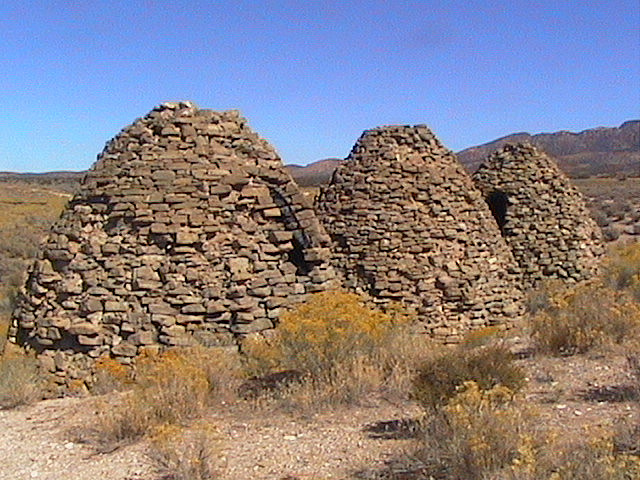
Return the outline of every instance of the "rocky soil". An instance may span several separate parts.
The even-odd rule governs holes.
[[[411,403],[396,404],[377,398],[358,405],[303,415],[280,412],[259,412],[247,406],[221,405],[204,420],[217,426],[221,444],[220,478],[229,480],[262,479],[293,480],[328,479],[417,479],[411,472],[415,465],[408,457],[417,445],[408,426],[420,415],[419,409]],[[97,454],[90,446],[73,442],[76,432],[94,418],[95,399],[66,398],[46,401],[10,411],[0,411],[0,456],[3,460],[0,479],[13,480],[41,479],[46,480],[154,480],[159,478],[146,454],[148,445],[145,441],[119,449],[109,454]],[[525,393],[527,402],[535,407],[541,417],[540,428],[560,429],[568,442],[582,438],[586,428],[607,427],[618,421],[629,422],[640,413],[638,403],[625,400],[624,391],[630,380],[622,355],[592,355],[564,358],[535,357],[518,360],[526,368],[529,380]]]

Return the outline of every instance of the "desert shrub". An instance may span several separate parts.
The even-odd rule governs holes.
[[[523,480],[536,480],[540,479],[553,480],[634,480],[640,477],[640,458],[636,456],[617,452],[611,439],[606,435],[575,445],[547,445],[544,450],[539,449],[529,471],[525,472],[512,471],[507,474],[496,477],[496,479]]]
[[[640,472],[640,456],[632,449],[637,447],[638,441],[632,430],[614,435],[609,431],[585,432],[587,439],[578,444],[568,443],[560,432],[539,430],[536,426],[539,422],[537,414],[508,389],[500,386],[487,390],[482,389],[474,382],[468,382],[459,388],[457,394],[443,407],[435,411],[425,420],[420,439],[422,447],[415,455],[424,467],[421,472],[424,478],[445,480],[636,480]]]
[[[619,455],[633,455],[637,456],[640,462],[640,414],[637,413],[630,418],[625,418],[624,421],[621,421],[616,425],[612,439],[612,446],[613,452]]]
[[[456,394],[459,388],[466,382],[473,382],[482,390],[490,390],[499,384],[515,392],[523,386],[525,381],[524,371],[514,363],[515,358],[505,346],[497,344],[473,349],[457,347],[426,361],[419,367],[417,375],[413,382],[413,397],[426,409],[430,411],[447,404]]]
[[[10,318],[8,314],[0,313],[0,357],[4,353],[7,341],[7,337],[10,324]]]
[[[598,283],[592,283],[575,286],[555,293],[551,298],[551,307],[534,315],[531,321],[532,335],[540,352],[556,355],[570,355],[584,353],[596,347],[620,343],[637,334],[640,327],[640,305],[632,301],[627,293],[613,290]]]
[[[226,354],[216,349],[197,348],[171,349],[163,354],[141,358],[136,367],[135,382],[130,390],[122,394],[116,406],[104,399],[98,402],[98,412],[95,424],[81,433],[80,439],[95,444],[99,450],[106,451],[134,441],[148,433],[155,427],[165,424],[177,424],[201,416],[213,399],[213,394],[216,390],[216,380],[228,375],[232,368],[231,361]]]
[[[37,372],[37,365],[35,359],[30,356],[19,354],[7,354],[0,357],[0,408],[11,408],[30,403],[38,399],[40,395],[40,384]]]
[[[635,243],[630,245],[613,250],[610,254],[606,263],[605,262],[603,277],[605,285],[617,290],[629,290],[637,302],[640,302],[640,243]]]
[[[100,395],[110,393],[116,391],[121,391],[132,387],[133,381],[133,375],[131,369],[114,359],[107,356],[103,356],[96,361],[93,379],[90,390],[93,395]]]
[[[284,315],[273,336],[267,339],[251,339],[242,346],[246,356],[246,367],[251,374],[262,376],[276,372],[295,371],[300,379],[280,391],[269,393],[280,405],[298,409],[340,403],[352,403],[375,392],[390,397],[406,397],[411,385],[418,359],[430,354],[436,347],[423,336],[409,334],[409,320],[397,307],[389,314],[370,309],[357,295],[339,292],[327,292],[314,295],[310,300],[293,311]]]
[[[216,478],[220,478],[219,474],[221,453],[219,440],[215,429],[208,425],[203,425],[189,431],[175,426],[163,426],[158,428],[152,437],[147,451],[147,455],[160,479],[165,480],[212,480]]]
[[[622,232],[620,227],[616,225],[611,225],[602,229],[603,235],[605,240],[609,241],[613,241],[617,240],[620,236]]]
[[[478,328],[470,331],[465,334],[462,340],[461,345],[466,348],[474,348],[487,345],[502,339],[503,329],[499,326],[488,326],[486,327]]]
[[[511,467],[518,470],[529,469],[534,457],[534,442],[527,432],[531,415],[513,402],[513,392],[502,386],[496,386],[490,389],[482,389],[476,382],[467,382],[458,388],[457,394],[450,399],[448,404],[434,413],[425,424],[421,439],[424,446],[415,456],[424,464],[425,478],[458,480],[463,479],[467,480],[486,479],[493,473]]]
[[[374,354],[389,337],[395,324],[393,316],[368,308],[357,295],[343,292],[324,292],[316,294],[307,302],[300,305],[294,310],[283,315],[275,331],[275,335],[267,341],[248,342],[244,348],[247,354],[249,369],[259,372],[290,369],[299,370],[314,376],[318,376],[331,371],[333,367],[355,356]]]
[[[542,282],[534,288],[528,291],[525,297],[525,303],[526,309],[529,314],[536,314],[539,312],[549,310],[554,307],[553,300],[553,296],[565,288],[565,284],[561,280],[555,279],[549,279]]]
[[[626,348],[625,353],[629,375],[631,380],[631,394],[633,399],[640,400],[640,339],[638,339],[634,342],[629,342]]]
[[[609,226],[610,222],[610,220],[605,212],[597,208],[594,208],[591,213],[592,218],[593,218],[599,227],[603,228]]]
[[[623,437],[627,443],[622,444],[610,432],[601,431],[579,444],[565,442],[563,435],[553,431],[543,432],[537,428],[538,415],[508,389],[500,386],[484,391],[474,382],[466,382],[446,406],[435,411],[424,423],[420,439],[422,447],[414,456],[423,464],[422,478],[447,480],[636,480],[640,472],[640,456],[629,448],[637,448],[638,441],[632,432]],[[621,450],[618,445],[624,445],[627,450]]]

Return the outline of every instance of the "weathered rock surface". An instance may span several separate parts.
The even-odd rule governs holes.
[[[337,287],[340,283],[329,261],[330,239],[319,223],[308,201],[302,196],[273,148],[246,126],[246,122],[236,111],[220,112],[199,109],[189,102],[161,105],[133,123],[108,143],[59,221],[53,227],[30,274],[10,330],[10,340],[38,352],[41,366],[52,373],[58,385],[88,378],[94,359],[106,354],[128,364],[139,352],[189,344],[221,345],[234,344],[241,336],[273,328],[281,311],[314,292]]]
[[[322,189],[316,203],[316,212],[333,240],[334,266],[343,272],[349,288],[370,295],[382,306],[398,301],[418,317],[422,330],[447,341],[458,341],[462,333],[472,328],[495,324],[507,324],[520,316],[523,307],[513,258],[480,194],[451,152],[443,146],[425,125],[412,126],[388,126],[365,131],[355,145],[346,161],[336,170],[330,184]]]
[[[603,241],[600,229],[590,217],[582,195],[551,158],[530,144],[521,143],[505,146],[487,158],[473,176],[474,182],[486,199],[520,268],[525,286],[530,287],[547,278],[556,278],[568,281],[580,281],[593,276],[604,253]]]

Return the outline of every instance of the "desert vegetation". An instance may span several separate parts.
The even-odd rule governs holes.
[[[101,365],[102,379],[98,392],[107,391],[106,385],[121,392],[117,400],[100,398],[98,422],[92,427],[91,439],[99,449],[109,450],[146,436],[150,455],[163,478],[218,478],[224,443],[215,432],[215,425],[203,423],[207,409],[223,398],[240,408],[296,413],[350,407],[379,396],[418,403],[424,413],[414,420],[415,451],[398,461],[413,465],[410,477],[394,477],[392,472],[378,472],[379,478],[528,480],[533,479],[636,479],[640,473],[640,450],[637,439],[638,417],[613,418],[607,426],[586,424],[571,435],[565,427],[549,423],[544,411],[561,400],[531,402],[530,395],[534,364],[571,358],[578,362],[624,356],[626,385],[616,385],[625,397],[612,400],[639,409],[640,308],[634,291],[640,279],[637,264],[630,270],[626,259],[636,257],[640,247],[635,245],[613,252],[602,276],[592,282],[572,287],[549,285],[536,294],[541,298],[528,323],[510,332],[491,327],[470,333],[458,347],[444,347],[421,341],[409,333],[410,320],[399,311],[396,315],[376,311],[357,295],[338,292],[319,294],[284,317],[272,337],[248,339],[242,353],[222,355],[214,349],[183,349],[141,359],[135,372],[129,372],[106,359]],[[513,339],[525,337],[528,346],[514,347]]]
[[[444,347],[412,334],[412,321],[399,308],[383,313],[372,308],[365,299],[346,292],[320,293],[284,316],[273,334],[268,336],[248,335],[241,349],[192,347],[142,355],[133,369],[107,357],[100,358],[90,391],[94,422],[68,435],[105,454],[134,443],[143,444],[158,478],[179,480],[225,478],[225,439],[211,413],[220,410],[312,417],[317,411],[348,409],[377,401],[417,405],[422,413],[409,421],[413,448],[393,461],[403,468],[377,470],[365,478],[390,479],[460,479],[506,480],[635,479],[640,477],[640,276],[640,245],[636,243],[612,249],[600,277],[584,284],[568,286],[550,283],[530,294],[528,321],[507,331],[492,327],[470,332],[459,346]],[[0,267],[4,338],[12,300],[39,239],[67,200],[65,196],[10,186],[0,200],[10,207],[0,221]],[[41,398],[35,359],[9,350],[0,358],[0,409],[20,407]]]
[[[68,200],[66,195],[57,191],[45,190],[21,182],[2,184],[0,192],[0,207],[2,211],[0,218],[0,353],[4,352],[11,311],[14,305],[18,290],[24,279],[29,262],[35,257],[40,240],[49,229],[52,223],[59,215]],[[35,359],[13,349],[0,358],[0,408],[9,408],[29,403],[39,398],[41,394]]]
[[[23,183],[8,183],[1,186],[0,193],[0,207],[2,211],[0,218],[0,352],[2,351],[7,331],[10,313],[13,307],[18,288],[22,284],[28,264],[35,256],[40,242],[54,221],[60,214],[67,202],[69,197],[63,193],[51,190],[46,190]]]
[[[613,176],[611,177],[575,179],[575,183],[587,200],[593,218],[603,230],[606,239],[612,241],[640,234],[640,181],[639,177]]]

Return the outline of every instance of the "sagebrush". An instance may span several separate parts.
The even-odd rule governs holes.
[[[237,366],[234,358],[221,350],[201,347],[173,349],[161,354],[147,357],[142,357],[138,360],[131,388],[120,394],[114,406],[112,398],[100,399],[96,423],[81,433],[81,439],[94,443],[100,451],[111,450],[136,440],[161,425],[175,425],[202,416],[215,397],[214,392],[219,389],[230,388],[229,382]]]
[[[323,404],[350,403],[366,397],[374,392],[395,396],[407,395],[418,359],[430,354],[436,347],[427,339],[408,332],[409,320],[398,307],[388,314],[371,308],[359,295],[341,292],[325,292],[314,295],[305,303],[283,316],[273,335],[265,339],[253,339],[245,343],[246,363],[249,372],[257,376],[280,371],[300,371],[304,380],[280,392],[279,398],[286,403],[304,407]]]
[[[532,317],[532,335],[540,352],[558,355],[570,355],[584,353],[596,347],[620,344],[640,334],[640,305],[631,298],[628,292],[616,290],[603,285],[597,281],[563,289],[550,295],[550,306],[542,310]]]
[[[428,410],[435,409],[447,404],[457,393],[459,388],[467,382],[472,382],[483,390],[489,390],[496,386],[501,385],[516,393],[525,383],[524,371],[516,365],[514,356],[502,343],[472,348],[452,347],[447,351],[424,362],[419,368],[413,383],[413,395],[416,401]]]

